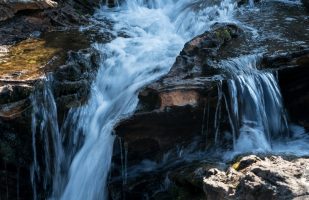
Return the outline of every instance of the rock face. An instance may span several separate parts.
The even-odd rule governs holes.
[[[18,11],[25,10],[34,10],[52,8],[57,7],[57,2],[50,0],[1,0],[0,3],[0,21],[3,21],[13,17]]]
[[[302,158],[291,160],[284,160],[283,158],[275,156],[262,158],[255,156],[248,156],[243,158],[238,162],[236,163],[225,172],[214,168],[207,171],[207,176],[203,178],[204,186],[204,190],[207,199],[245,199],[257,199],[255,200],[264,199],[305,199],[309,198],[309,170],[308,159]]]
[[[213,68],[209,65],[210,61],[218,56],[223,51],[225,45],[237,39],[241,36],[242,32],[236,25],[230,24],[219,24],[214,26],[212,31],[208,32],[196,37],[186,44],[169,73],[158,81],[148,86],[139,94],[140,102],[139,109],[133,117],[120,123],[116,130],[117,135],[121,137],[128,143],[129,151],[129,158],[131,154],[130,146],[134,147],[134,155],[132,151],[132,158],[139,154],[136,150],[136,145],[140,143],[142,145],[145,140],[152,141],[153,145],[158,147],[157,151],[152,151],[154,157],[158,157],[163,152],[174,147],[175,144],[180,144],[201,133],[204,125],[205,111],[206,107],[215,112],[217,97],[217,77],[213,75],[219,74],[219,71]],[[144,154],[142,148],[140,154]],[[206,125],[204,130],[206,133]]]

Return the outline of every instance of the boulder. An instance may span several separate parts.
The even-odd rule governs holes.
[[[208,171],[208,175],[204,177],[203,181],[205,194],[207,199],[238,199],[242,200],[249,199],[257,199],[255,200],[264,199],[305,199],[309,198],[309,175],[308,171],[309,167],[307,158],[285,159],[279,156],[263,157],[253,156],[247,156],[242,158],[225,171],[223,171],[213,168]]]

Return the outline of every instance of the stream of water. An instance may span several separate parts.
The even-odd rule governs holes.
[[[118,121],[134,112],[138,102],[138,90],[167,73],[186,42],[195,36],[209,29],[215,22],[238,22],[233,18],[237,7],[233,0],[223,0],[216,4],[211,4],[207,1],[177,0],[128,0],[113,8],[102,7],[94,16],[96,21],[108,19],[112,22],[116,39],[107,44],[92,44],[102,55],[99,71],[91,89],[91,96],[88,104],[70,113],[70,120],[75,119],[75,129],[71,137],[84,136],[83,144],[76,154],[71,152],[65,154],[62,146],[57,124],[51,134],[55,135],[56,145],[54,155],[59,156],[51,171],[56,175],[46,174],[53,179],[53,190],[50,199],[74,200],[94,200],[107,198],[106,182],[109,175],[114,140],[113,127]],[[258,58],[257,54],[238,58],[220,63],[233,73],[232,78],[228,81],[230,101],[229,112],[233,134],[234,152],[240,153],[249,151],[253,149],[259,149],[268,151],[272,149],[271,142],[273,136],[288,134],[289,130],[279,88],[275,78],[272,73],[259,73],[254,64]],[[51,103],[49,112],[42,115],[57,122],[55,104]],[[68,175],[61,174],[61,165],[72,157],[72,162],[68,162],[69,170]],[[35,159],[33,170],[33,181],[35,186],[35,174],[39,174],[39,169]],[[37,137],[36,132],[44,132],[42,127],[41,131],[33,130],[33,138]],[[48,88],[45,97],[52,98]],[[35,110],[35,114],[45,107],[43,105]],[[250,7],[254,6],[254,2],[250,0]],[[37,146],[34,144],[34,154]],[[46,151],[46,155],[51,153]]]

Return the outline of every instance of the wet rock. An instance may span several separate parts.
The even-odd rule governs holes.
[[[78,11],[71,6],[68,2],[59,2],[59,6],[55,8],[42,10],[37,10],[31,11],[27,10],[22,12],[10,19],[5,21],[0,22],[0,33],[2,37],[0,45],[10,45],[21,41],[30,38],[38,38],[43,33],[56,30],[63,29],[69,30],[70,29],[78,29],[80,25],[88,24],[90,18],[86,18],[88,11]],[[84,12],[84,14],[80,13]]]
[[[116,134],[124,139],[130,148],[131,144],[136,143],[140,140],[149,139],[156,142],[159,146],[157,153],[153,151],[154,157],[157,157],[165,151],[177,144],[188,141],[195,135],[201,134],[201,132],[206,131],[206,125],[204,131],[204,121],[206,123],[206,113],[210,112],[214,113],[216,108],[218,83],[215,75],[221,72],[213,67],[208,63],[218,58],[221,53],[229,42],[238,38],[242,35],[242,30],[233,24],[216,24],[212,30],[194,38],[186,44],[169,73],[158,81],[148,86],[140,92],[139,96],[140,100],[139,109],[136,114],[120,123],[116,129]],[[131,155],[136,158],[137,152]],[[143,154],[142,148],[138,155]],[[129,158],[131,154],[129,149]],[[209,126],[213,122],[209,122]]]
[[[85,10],[89,12],[89,13],[94,12],[95,9],[99,8],[99,6],[104,2],[101,0],[86,0],[88,1],[82,0],[71,0],[67,1],[63,1],[69,3],[71,5],[76,9],[80,10],[85,11]],[[114,2],[110,1],[108,3],[112,4]]]
[[[209,170],[209,175],[204,177],[204,190],[207,199],[281,199],[308,198],[309,193],[309,188],[308,159],[304,158],[301,158],[286,160],[278,156],[274,156],[262,158],[255,156],[248,156],[244,157],[226,171],[214,169]]]
[[[45,80],[48,74],[52,74],[51,88],[55,97],[58,109],[58,117],[60,125],[64,118],[70,108],[79,106],[83,104],[87,101],[89,95],[91,83],[99,66],[98,65],[99,55],[97,51],[90,47],[90,39],[82,36],[82,33],[68,31],[67,34],[53,32],[55,33],[43,34],[43,38],[37,39],[29,39],[13,45],[6,46],[5,51],[3,51],[0,63],[0,133],[0,172],[4,175],[1,178],[7,176],[5,184],[0,184],[0,198],[7,199],[7,195],[1,196],[2,194],[6,194],[7,187],[13,188],[13,185],[20,184],[20,195],[24,196],[19,198],[31,199],[31,186],[29,174],[29,168],[32,162],[32,135],[31,130],[32,100],[31,96],[34,92],[39,94],[43,88]],[[9,189],[8,196],[13,199],[16,197],[16,190]],[[70,34],[74,39],[66,40],[66,42],[73,42],[72,45],[64,43],[62,39],[68,38]],[[19,178],[16,178],[19,169],[20,173]],[[50,36],[54,36],[51,41]]]
[[[159,80],[143,89],[139,94],[140,103],[136,112],[133,116],[119,123],[115,130],[115,132],[125,146],[127,154],[127,168],[133,167],[146,160],[150,162],[160,162],[165,154],[171,150],[183,147],[189,144],[195,137],[202,141],[199,145],[194,146],[194,148],[205,148],[205,138],[212,137],[209,133],[213,132],[214,117],[209,117],[210,113],[215,113],[218,100],[218,88],[221,82],[220,71],[213,67],[212,62],[220,57],[226,56],[225,51],[233,41],[240,39],[242,32],[240,28],[233,24],[216,24],[211,31],[206,32],[185,44],[184,48],[176,60],[170,72]],[[121,155],[125,155],[119,148],[115,148],[113,159],[113,170],[112,174],[121,174]],[[148,192],[153,190],[154,186],[142,178],[143,185]],[[111,179],[112,185],[117,185],[116,175]],[[126,188],[126,193],[130,193],[131,189],[135,191],[137,187]],[[131,185],[137,184],[138,180],[131,179]],[[118,187],[114,187],[113,191],[116,192]],[[158,188],[158,184],[154,185]]]

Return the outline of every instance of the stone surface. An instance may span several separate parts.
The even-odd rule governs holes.
[[[14,17],[15,13],[22,10],[34,10],[52,8],[57,7],[58,3],[52,0],[1,0],[0,3],[0,21],[3,21],[8,19]]]
[[[246,199],[295,199],[293,198],[305,199],[309,197],[309,163],[307,158],[301,158],[286,160],[279,156],[266,157],[262,158],[253,155],[244,157],[241,159],[226,171],[221,171],[215,168],[208,171],[209,175],[203,178],[204,186],[204,190],[207,199],[241,199],[239,200]]]

